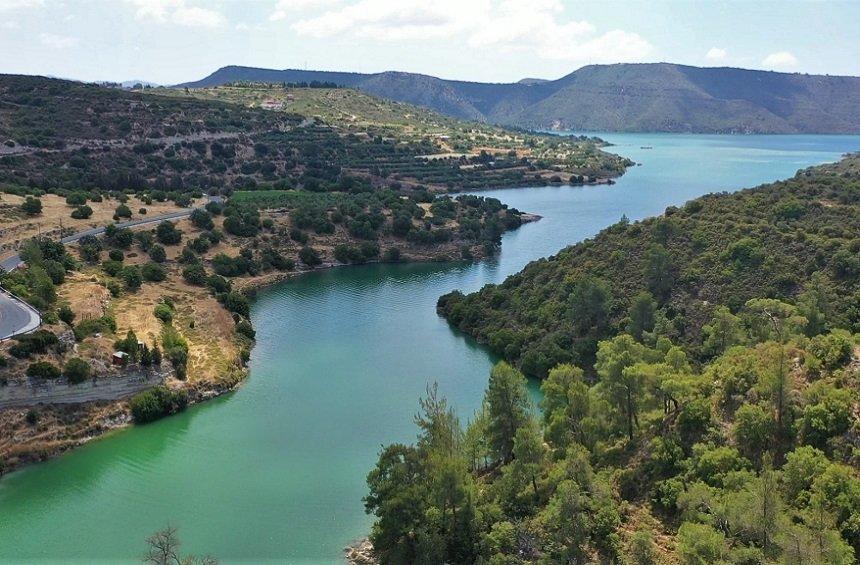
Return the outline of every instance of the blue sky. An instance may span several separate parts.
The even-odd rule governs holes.
[[[143,79],[166,84],[198,79],[227,64],[280,68],[301,68],[368,72],[399,70],[424,73],[449,78],[499,82],[514,81],[524,77],[557,78],[589,63],[668,61],[703,66],[727,66],[809,73],[860,75],[860,1],[652,1],[648,2],[545,0],[9,0],[0,0],[0,72],[49,75],[88,80]]]

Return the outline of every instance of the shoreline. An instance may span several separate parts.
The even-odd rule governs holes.
[[[79,435],[73,433],[69,438],[52,440],[50,449],[45,450],[34,447],[32,452],[21,450],[12,464],[0,459],[0,481],[7,475],[39,463],[55,459],[77,448],[133,426],[128,401],[133,395],[113,400],[99,400],[83,403],[63,405],[37,405],[61,412],[83,412],[83,430]],[[259,290],[307,274],[336,268],[375,264],[386,264],[453,263],[459,260],[437,253],[429,252],[421,255],[407,255],[402,260],[394,262],[377,259],[360,264],[353,264],[328,261],[313,268],[288,271],[277,271],[254,277],[233,279],[236,290],[251,298]],[[218,379],[176,387],[176,382],[182,383],[188,381],[178,381],[171,376],[164,381],[168,387],[171,381],[175,387],[188,392],[188,408],[238,390],[250,376],[250,370],[246,365],[234,373],[221,375]],[[4,417],[16,412],[25,413],[34,406],[24,406],[0,410],[0,428]],[[538,222],[542,217],[536,214],[522,213],[522,224]],[[476,257],[472,262],[481,261],[487,257]],[[62,427],[46,430],[46,432],[59,431]]]

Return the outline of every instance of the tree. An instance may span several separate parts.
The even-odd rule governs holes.
[[[488,387],[485,394],[485,400],[487,404],[488,417],[487,430],[490,448],[497,459],[504,463],[509,462],[513,455],[514,442],[517,430],[529,420],[530,408],[525,377],[516,369],[505,362],[499,362],[493,368],[490,375]]]
[[[309,246],[305,246],[300,249],[299,253],[299,257],[301,261],[310,267],[314,267],[320,265],[322,262],[320,255],[315,249]]]
[[[675,282],[674,267],[668,252],[664,246],[659,244],[653,244],[647,251],[645,255],[645,279],[649,289],[654,296],[662,300],[668,297]]]
[[[134,265],[130,265],[122,268],[120,275],[129,290],[134,290],[139,289],[143,281],[143,279],[140,268]]]
[[[128,206],[124,204],[120,204],[115,210],[115,218],[131,218],[132,214],[131,210]]]
[[[144,563],[152,565],[217,565],[217,560],[211,556],[197,557],[190,555],[181,557],[180,550],[181,543],[178,537],[176,528],[168,526],[163,530],[161,530],[148,537],[146,541],[148,549],[143,558]]]
[[[605,281],[589,276],[581,278],[574,286],[569,297],[569,302],[575,325],[584,332],[593,328],[598,331],[602,331],[608,323],[612,296],[609,288]]]
[[[175,224],[172,222],[166,220],[159,223],[156,229],[156,237],[161,244],[168,245],[175,245],[181,242],[182,232],[176,229]]]
[[[65,365],[63,373],[71,384],[77,384],[82,382],[90,377],[92,372],[91,365],[79,357],[75,357],[68,360]]]
[[[42,213],[42,203],[40,199],[29,196],[28,195],[21,205],[22,211],[28,216],[36,216]]]
[[[730,310],[724,306],[719,306],[715,310],[711,323],[702,327],[705,338],[703,345],[703,349],[707,354],[716,356],[720,355],[730,347],[744,342],[745,338],[740,318],[732,314]]]
[[[592,435],[591,400],[588,387],[583,380],[583,370],[568,364],[561,364],[550,370],[548,376],[541,384],[542,397],[541,406],[545,428],[545,436],[554,446],[565,447],[573,440],[585,446],[591,445],[594,439]]]
[[[747,456],[756,459],[771,445],[775,425],[771,411],[757,404],[744,404],[736,411],[733,432],[736,443]]]
[[[205,230],[210,230],[214,228],[214,223],[210,214],[208,211],[199,208],[193,210],[190,215],[189,218],[194,225],[199,228]]]
[[[601,380],[601,385],[606,394],[611,405],[619,407],[626,423],[628,439],[632,441],[635,427],[638,427],[638,407],[645,389],[644,369],[634,367],[638,362],[646,360],[648,356],[648,349],[634,340],[632,336],[624,333],[610,340],[603,341],[599,343],[595,367]]]
[[[527,481],[532,486],[535,503],[539,497],[537,479],[545,460],[546,452],[542,440],[539,428],[536,422],[531,418],[516,430],[513,446],[513,454],[514,458],[512,472],[523,480]]]
[[[57,313],[60,320],[67,324],[71,326],[73,323],[76,316],[73,310],[69,306],[64,304],[59,308]]]
[[[655,547],[653,534],[647,530],[639,530],[633,534],[630,544],[629,555],[632,562],[638,565],[652,565],[657,563],[657,553]]]
[[[825,332],[834,316],[833,305],[836,300],[834,293],[829,284],[826,277],[820,272],[816,272],[811,276],[804,289],[797,299],[797,305],[799,313],[808,320],[805,330],[807,336],[814,336]]]
[[[629,312],[629,321],[627,327],[627,332],[641,342],[643,339],[643,333],[652,331],[654,328],[657,305],[650,293],[646,292],[642,292],[635,297],[631,305]]]
[[[166,253],[164,247],[160,245],[156,244],[150,247],[149,252],[150,258],[153,262],[158,263],[162,263],[166,261]]]
[[[686,522],[679,527],[677,539],[677,549],[682,562],[686,565],[708,565],[720,562],[726,553],[725,536],[709,525]]]
[[[424,462],[416,448],[400,444],[393,444],[383,448],[376,465],[367,476],[368,492],[364,499],[366,513],[373,513],[377,517],[370,534],[370,539],[376,552],[383,561],[410,563],[415,561],[418,547],[416,532],[420,531],[425,518],[429,495],[425,473]]]

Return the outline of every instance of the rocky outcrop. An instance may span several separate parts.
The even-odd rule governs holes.
[[[65,381],[55,381],[31,378],[21,381],[12,381],[0,387],[0,410],[8,408],[46,404],[75,404],[96,401],[115,400],[127,397],[142,390],[151,388],[164,382],[171,371],[164,369],[141,371],[130,370],[116,377],[92,379],[79,384],[70,384]]]
[[[352,565],[377,565],[379,562],[374,554],[372,543],[366,538],[344,548],[345,560]]]

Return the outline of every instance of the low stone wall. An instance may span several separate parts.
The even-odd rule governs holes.
[[[160,371],[130,372],[116,377],[92,379],[76,385],[71,385],[64,381],[52,381],[32,378],[22,382],[11,382],[4,386],[0,384],[0,409],[30,406],[40,404],[72,404],[103,400],[114,400],[126,397],[163,383],[168,373]]]

